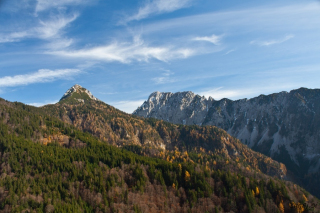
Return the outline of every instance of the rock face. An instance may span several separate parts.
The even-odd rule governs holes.
[[[209,109],[212,105],[214,101],[210,96],[208,99],[195,94],[189,91],[190,92],[167,93],[153,92],[145,103],[132,113],[135,115],[146,117],[150,117],[159,119],[163,120],[177,124],[190,125],[196,124],[201,126],[204,120],[204,119],[208,113]]]
[[[288,168],[296,174],[301,175],[319,172],[320,168],[320,89],[311,89],[302,88],[288,92],[282,92],[266,96],[262,95],[256,98],[233,101],[228,99],[224,99],[217,101],[211,98],[207,99],[191,92],[167,93],[153,92],[145,103],[132,114],[144,117],[150,117],[160,119],[177,124],[198,125],[213,125],[223,129],[255,150],[270,156],[274,159],[285,163]]]
[[[77,84],[76,84],[67,91],[60,100],[61,101],[65,100],[70,97],[73,96],[75,96],[74,99],[80,102],[84,103],[85,99],[90,99],[98,101],[98,99],[94,97],[90,91],[84,88]]]

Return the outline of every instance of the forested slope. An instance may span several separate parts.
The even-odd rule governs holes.
[[[85,108],[90,108],[93,104],[74,106],[64,103],[46,108],[37,108],[0,100],[0,212],[176,212],[278,212],[291,211],[302,212],[313,205],[318,204],[318,200],[297,185],[277,178],[286,173],[280,164],[258,153],[253,152],[225,132],[214,127],[177,126],[157,120],[136,118],[120,112],[107,105],[102,105],[116,112],[97,115],[97,123],[103,115],[111,121],[122,119],[123,123],[109,133],[115,137],[114,142],[97,136],[90,128],[85,129],[78,125],[78,119],[68,123],[63,122],[63,113],[53,116],[54,112],[69,107],[78,111],[76,118],[85,118],[92,111]],[[131,140],[129,126],[138,128],[139,122],[142,127],[139,131],[147,130],[151,133],[139,138],[140,145]],[[143,140],[152,142],[155,138],[167,145],[169,149],[163,149],[155,143],[144,147]],[[274,177],[269,176],[260,171],[273,173]],[[128,132],[129,137],[121,136],[124,131]],[[75,112],[65,110],[66,114]],[[80,110],[87,110],[80,114]]]

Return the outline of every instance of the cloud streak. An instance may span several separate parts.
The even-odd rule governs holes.
[[[58,8],[63,6],[72,5],[88,4],[91,1],[87,0],[53,0],[55,1],[49,0],[37,0],[36,10],[35,8],[36,13],[47,10],[53,8]]]
[[[302,4],[296,4],[287,6],[273,7],[272,6],[266,7],[258,7],[246,9],[234,10],[206,13],[175,18],[145,25],[143,29],[145,34],[157,33],[170,30],[175,32],[180,31],[191,33],[206,30],[209,28],[220,29],[228,29],[228,35],[243,33],[250,33],[253,31],[263,31],[267,33],[283,31],[291,32],[298,28],[306,30],[314,29],[314,25],[319,24],[319,19],[315,18],[319,13],[320,4],[314,3],[308,4],[304,3]],[[230,29],[234,29],[232,33]]]
[[[27,103],[27,105],[33,105],[31,106],[41,107],[45,105],[51,104],[55,104],[55,103],[59,102],[59,100],[56,100],[52,101],[46,101],[42,103]]]
[[[164,71],[162,75],[162,76],[151,79],[157,84],[161,84],[172,83],[176,81],[176,80],[171,78],[170,76],[174,74],[174,73],[169,70],[164,70]]]
[[[44,21],[40,20],[38,26],[24,31],[10,33],[8,34],[0,34],[0,43],[14,42],[18,42],[24,39],[29,38],[50,39],[56,39],[61,37],[62,31],[65,27],[66,27],[72,22],[77,19],[78,15],[77,14],[73,14],[73,15],[67,17],[62,15],[55,16],[48,20]]]
[[[192,0],[154,0],[152,1],[147,3],[142,7],[140,7],[137,13],[129,17],[122,21],[122,25],[123,24],[133,21],[138,21],[146,18],[153,15],[157,15],[159,14],[172,12],[177,10],[191,6],[191,4]]]
[[[220,41],[222,36],[218,36],[213,34],[212,36],[196,37],[191,40],[198,41],[202,41],[209,42],[213,44],[218,45],[220,44]]]
[[[236,51],[236,49],[232,49],[228,51],[223,55],[227,55],[235,51]]]
[[[232,100],[237,100],[235,99],[242,98],[251,95],[255,93],[251,90],[249,89],[241,89],[236,90],[228,89],[223,89],[223,87],[219,87],[219,88],[210,89],[205,91],[198,92],[198,94],[207,97],[211,97],[215,99],[216,100],[220,100],[224,98],[228,98]]]
[[[250,44],[252,44],[260,46],[269,46],[277,44],[280,44],[285,42],[295,37],[293,36],[295,35],[288,35],[283,38],[275,40],[259,41],[255,40],[250,42]]]
[[[133,42],[122,42],[124,43],[115,42],[105,46],[100,46],[88,49],[82,49],[71,51],[65,50],[48,52],[48,54],[52,54],[61,56],[65,57],[90,59],[102,61],[111,62],[129,63],[133,61],[144,61],[146,62],[151,59],[155,59],[166,62],[175,59],[183,58],[187,58],[195,54],[195,50],[188,48],[178,48],[171,46],[150,46],[140,39],[136,37]]]
[[[27,85],[37,83],[41,83],[50,82],[54,81],[58,79],[62,79],[76,75],[82,72],[81,70],[77,69],[63,69],[53,70],[45,69],[41,69],[36,72],[28,74],[21,75],[9,76],[1,77],[0,80],[0,88],[3,87],[11,87]]]

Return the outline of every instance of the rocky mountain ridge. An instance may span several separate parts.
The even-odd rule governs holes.
[[[167,92],[155,92],[150,95],[147,101],[144,102],[138,109],[133,112],[133,115],[136,115],[144,117],[151,117],[163,120],[177,124],[190,125],[199,125],[201,126],[207,113],[209,108],[215,100],[210,97],[208,99],[202,96],[197,95],[190,91],[185,92],[179,92],[175,93]]]
[[[320,89],[311,89],[301,88],[287,92],[282,92],[269,95],[261,95],[258,97],[250,99],[244,99],[233,101],[228,99],[214,100],[211,98],[207,99],[191,92],[169,93],[164,93],[156,92],[151,94],[147,101],[132,114],[148,118],[150,117],[160,119],[177,124],[195,125],[204,126],[211,125],[216,126],[225,130],[231,135],[241,140],[242,142],[255,150],[270,156],[274,159],[279,161],[285,163],[289,170],[299,177],[310,174],[318,173],[320,169]]]

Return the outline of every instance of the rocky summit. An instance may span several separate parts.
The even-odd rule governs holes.
[[[74,101],[83,102],[83,104],[86,99],[89,99],[98,101],[98,99],[92,95],[92,93],[88,90],[77,84],[68,89],[67,91],[62,97],[59,102],[64,101],[69,98],[72,98],[73,100]]]
[[[165,93],[155,92],[132,114],[144,117],[150,117],[160,119],[177,124],[196,125],[202,126],[209,125],[213,125],[223,129],[233,136],[241,140],[242,142],[255,150],[268,155],[275,159],[284,163],[297,177],[319,173],[320,165],[320,100],[320,89],[311,89],[301,88],[287,92],[282,92],[269,95],[263,95],[250,99],[243,99],[234,101],[227,99],[215,100],[211,98],[207,99],[191,92]]]

